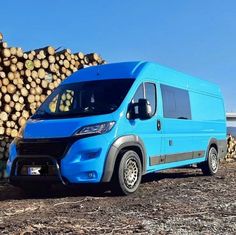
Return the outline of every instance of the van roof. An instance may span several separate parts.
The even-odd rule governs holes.
[[[82,69],[81,69],[74,73],[63,82],[67,83],[71,83],[81,81],[86,81],[104,79],[115,79],[136,78],[137,76],[137,69],[139,69],[143,66],[140,65],[147,63],[145,62],[122,62],[118,63],[112,63],[94,66],[89,67]]]
[[[125,62],[113,63],[95,66],[88,67],[80,70],[74,73],[65,80],[64,80],[62,84],[76,83],[82,81],[89,81],[103,79],[125,79],[130,78],[134,79],[141,78],[149,78],[154,79],[158,82],[165,84],[174,86],[186,89],[204,92],[215,95],[221,95],[220,88],[215,84],[211,82],[204,80],[182,73],[170,68],[152,62],[138,61],[133,62]]]

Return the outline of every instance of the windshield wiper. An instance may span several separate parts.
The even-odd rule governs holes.
[[[105,110],[98,111],[94,111],[94,110],[90,112],[79,112],[63,113],[49,113],[43,110],[39,110],[30,118],[35,119],[41,119],[46,118],[44,119],[51,118],[55,119],[60,118],[78,117],[83,117],[90,116],[106,114],[107,112],[103,111]]]

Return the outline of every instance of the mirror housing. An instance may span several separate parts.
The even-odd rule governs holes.
[[[146,99],[139,99],[138,104],[138,117],[140,120],[144,120],[149,119],[151,118],[151,114],[152,112],[150,102]]]
[[[151,118],[151,112],[152,114],[151,106],[148,100],[146,99],[138,99],[140,100],[136,103],[130,103],[128,109],[127,118],[130,119],[136,119],[145,120]]]

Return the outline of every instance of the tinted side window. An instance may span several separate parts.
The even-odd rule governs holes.
[[[161,89],[163,102],[163,109],[164,117],[168,118],[185,119],[191,119],[191,111],[189,95],[188,91],[181,89],[165,85],[161,85]]]
[[[156,87],[154,83],[145,83],[145,97],[150,103],[152,110],[151,116],[152,114],[152,117],[155,113],[156,109]]]
[[[144,93],[143,84],[141,84],[138,88],[132,100],[134,103],[137,103],[139,99],[145,98],[144,97]]]
[[[138,88],[132,100],[133,103],[138,103],[139,99],[145,98],[144,97],[144,93],[143,84],[141,84]],[[138,113],[138,108],[136,105],[134,108],[134,115],[137,115]]]

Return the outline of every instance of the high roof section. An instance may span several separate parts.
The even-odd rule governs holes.
[[[167,84],[187,89],[218,95],[220,94],[220,89],[216,84],[203,80],[193,77],[169,68],[160,65],[155,63],[149,62],[143,62],[141,61],[137,62],[128,62],[114,63],[90,67],[80,70],[73,74],[67,79],[62,84],[73,83],[80,81],[87,81],[103,79],[115,79],[119,78],[121,79],[128,78],[151,78],[156,80],[161,83]]]
[[[214,83],[194,77],[177,71],[173,69],[160,65],[155,63],[147,62],[143,67],[141,72],[140,75],[147,78],[153,78],[157,80],[157,81],[161,83],[170,85],[185,89],[201,92],[207,93],[218,96],[221,96],[221,92],[219,86]]]
[[[81,81],[86,81],[104,79],[115,79],[136,78],[137,76],[138,70],[139,72],[145,63],[146,62],[123,62],[119,63],[114,63],[95,66],[89,67],[78,71],[73,74],[67,79],[62,83],[71,83]]]

